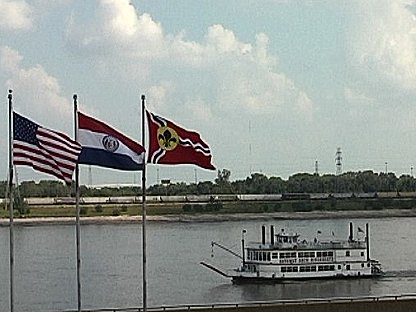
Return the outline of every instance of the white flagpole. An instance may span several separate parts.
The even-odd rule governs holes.
[[[146,155],[143,160],[142,183],[142,268],[143,272],[142,281],[143,282],[142,289],[143,312],[147,312],[147,288],[146,265],[147,261],[146,252]],[[145,95],[141,95],[142,107],[142,145],[144,148],[145,144]]]
[[[80,199],[79,184],[79,166],[76,162],[75,173],[75,182],[76,204],[76,243],[77,265],[77,312],[81,312],[81,287],[80,268],[81,264],[80,255],[80,210],[79,203]],[[76,94],[73,95],[74,111],[74,117],[75,137],[75,141],[78,141],[78,122],[77,113],[78,109],[77,96]]]
[[[10,244],[9,248],[10,262],[10,312],[14,312],[14,242],[13,219],[13,166],[13,136],[12,115],[13,111],[12,100],[12,90],[9,90],[8,98],[9,108],[9,232]]]

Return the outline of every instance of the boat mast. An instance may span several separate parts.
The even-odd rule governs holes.
[[[370,255],[369,242],[369,225],[370,224],[366,223],[366,236],[365,241],[366,239],[367,256],[367,261],[371,260],[370,259]]]
[[[246,231],[244,228],[242,231],[242,266],[244,270],[245,264],[245,235]]]

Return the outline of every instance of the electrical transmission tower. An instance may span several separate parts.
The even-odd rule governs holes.
[[[336,175],[340,175],[342,172],[342,154],[340,146],[339,148],[338,146],[337,151],[335,156],[336,168]]]

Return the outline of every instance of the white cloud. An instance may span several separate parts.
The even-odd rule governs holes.
[[[383,0],[381,1],[359,1],[355,12],[359,12],[357,17],[351,24],[351,35],[349,39],[350,49],[352,58],[351,61],[362,74],[364,78],[382,89],[386,87],[394,89],[399,88],[403,90],[416,90],[416,19],[410,8],[415,5],[415,1],[397,0],[399,1]]]
[[[24,0],[0,0],[0,30],[26,30],[32,27],[33,18],[31,6]]]
[[[163,34],[161,26],[157,23],[147,14],[138,15],[133,6],[128,0],[101,0],[94,19],[86,21],[77,20],[76,12],[74,12],[67,32],[69,42],[71,46],[79,51],[93,54],[106,55],[118,55],[126,57],[146,58],[151,57],[153,58],[163,51]]]
[[[62,120],[72,120],[72,105],[69,99],[63,97],[61,94],[60,86],[56,78],[48,74],[42,66],[38,64],[29,68],[22,68],[21,61],[24,58],[15,50],[7,46],[5,47],[0,47],[0,70],[6,74],[9,78],[6,83],[6,88],[14,90],[14,107],[23,114],[31,117],[36,121],[48,123],[48,126],[54,126],[62,129]]]
[[[18,51],[14,50],[7,46],[5,46],[0,48],[0,56],[1,54],[0,62],[0,68],[5,71],[13,73],[19,65],[19,64],[23,58],[18,52]]]
[[[205,102],[202,98],[192,98],[192,100],[190,100],[186,101],[184,106],[186,112],[187,110],[190,114],[188,115],[193,117],[192,118],[198,121],[203,121],[210,120],[213,116],[211,109],[209,104]]]
[[[347,87],[344,90],[345,99],[346,99],[348,103],[350,103],[358,105],[367,106],[370,104],[375,104],[375,99],[370,97],[363,93],[354,89]]]
[[[169,103],[169,101],[173,95],[174,91],[174,88],[171,82],[164,81],[159,85],[155,85],[148,88],[146,97],[148,98],[148,102],[150,105],[152,109],[156,109],[156,111],[163,111]]]
[[[109,66],[109,73],[123,72],[124,75],[147,81],[151,85],[160,85],[151,81],[169,81],[169,89],[184,93],[185,88],[192,88],[192,95],[186,100],[207,105],[216,105],[216,109],[231,111],[239,110],[248,113],[265,114],[273,112],[292,110],[298,113],[306,113],[310,116],[313,109],[313,103],[307,95],[296,87],[295,83],[283,73],[276,71],[277,60],[269,51],[267,34],[257,34],[255,44],[241,42],[233,31],[219,24],[209,27],[206,36],[199,42],[187,40],[182,33],[177,35],[165,34],[160,23],[154,21],[149,14],[139,14],[127,0],[101,0],[94,20],[83,22],[74,17],[68,28],[68,44],[76,51],[105,61],[96,60],[102,65]],[[210,115],[207,110],[201,115]],[[155,88],[156,96],[161,96]],[[209,85],[203,84],[204,81],[209,81]],[[142,73],[139,68],[145,68]]]
[[[308,97],[306,93],[302,92],[299,92],[298,95],[296,102],[296,107],[299,113],[303,113],[310,116],[313,112],[313,104],[312,100]]]

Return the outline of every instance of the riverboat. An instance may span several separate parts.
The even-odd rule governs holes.
[[[242,250],[241,255],[218,243],[212,241],[212,247],[217,246],[229,252],[242,260],[238,268],[230,270],[223,270],[205,262],[201,262],[202,265],[228,278],[232,278],[233,283],[252,282],[279,282],[287,280],[292,280],[346,278],[362,278],[377,277],[383,275],[380,262],[370,258],[369,227],[366,223],[366,230],[358,229],[357,240],[353,235],[353,224],[350,223],[349,235],[347,240],[338,240],[334,239],[324,240],[319,239],[319,235],[312,240],[300,239],[300,235],[296,233],[289,233],[284,229],[274,235],[274,227],[270,226],[270,240],[266,243],[266,227],[262,226],[261,242],[246,244],[244,239],[246,231],[242,230]],[[319,230],[317,234],[321,234]]]

